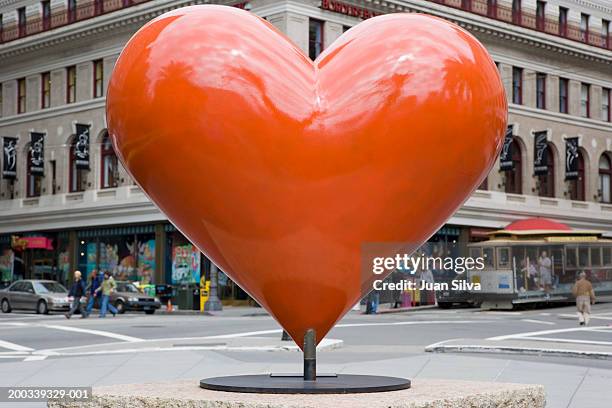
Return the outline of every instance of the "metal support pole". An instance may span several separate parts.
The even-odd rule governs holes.
[[[210,281],[210,291],[208,300],[204,303],[204,311],[218,311],[222,310],[222,305],[218,297],[217,291],[218,275],[218,269],[216,265],[211,262]]]
[[[304,345],[303,349],[304,357],[304,371],[303,376],[305,381],[316,381],[316,333],[314,329],[308,329],[305,334],[304,339]]]

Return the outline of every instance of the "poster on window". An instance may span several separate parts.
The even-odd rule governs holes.
[[[13,137],[3,137],[3,166],[2,177],[5,179],[15,179],[17,174],[17,143],[18,139]]]
[[[514,169],[514,163],[512,159],[513,153],[512,149],[513,137],[513,125],[509,125],[506,131],[504,141],[500,155],[500,170],[505,171],[509,171]]]
[[[0,282],[9,282],[13,280],[14,253],[10,248],[6,248],[1,251],[0,258]]]
[[[548,152],[547,131],[542,131],[534,133],[534,174],[537,175],[548,174],[548,169],[547,156]]]
[[[172,251],[172,284],[189,284],[199,282],[200,276],[200,251],[193,245],[189,243],[188,244],[174,245]]]
[[[119,239],[116,244],[107,244],[108,257],[117,257],[117,266],[112,270],[116,280],[136,280],[136,244],[132,235],[130,236],[125,236]]]
[[[70,255],[68,250],[58,252],[58,280],[61,282],[67,280],[70,274]]]
[[[28,163],[29,169],[29,173],[33,175],[37,175],[44,176],[44,138],[45,134],[37,132],[31,132],[30,158],[30,162]]]
[[[118,251],[118,247],[117,243],[113,242],[108,242],[107,243],[105,239],[100,241],[100,257],[99,266],[100,270],[105,271],[109,271],[116,278],[118,273],[119,258]]]
[[[570,180],[577,179],[579,174],[578,163],[578,136],[573,138],[567,138],[566,141],[565,169],[565,179]]]
[[[90,140],[90,126],[82,124],[76,124],[76,130],[74,150],[74,162],[77,169],[85,169],[89,170],[90,166],[89,150]]]
[[[86,248],[86,276],[90,276],[91,273],[96,269],[97,261],[97,244],[94,242],[88,242]]]
[[[152,283],[156,265],[155,258],[155,238],[143,241],[138,240],[138,255],[137,280],[143,284],[148,284]]]

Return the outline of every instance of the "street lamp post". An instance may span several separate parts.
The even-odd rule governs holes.
[[[209,297],[208,298],[204,305],[204,311],[218,311],[222,310],[222,305],[218,297],[217,291],[218,277],[218,269],[216,265],[211,262],[210,281]]]

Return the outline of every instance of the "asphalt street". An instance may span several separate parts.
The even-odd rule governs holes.
[[[612,304],[594,305],[591,326],[579,327],[572,306],[512,312],[489,312],[468,308],[445,310],[429,309],[410,312],[369,315],[351,312],[332,330],[322,344],[318,357],[319,371],[395,375],[413,378],[438,378],[543,384],[547,389],[548,407],[604,408],[612,398]],[[52,385],[71,386],[106,385],[237,374],[301,371],[301,355],[291,343],[280,341],[281,330],[277,323],[260,308],[227,308],[216,315],[161,315],[127,314],[114,317],[82,319],[76,316],[69,320],[60,315],[41,315],[21,313],[0,314],[0,386]],[[42,405],[22,403],[21,407]]]

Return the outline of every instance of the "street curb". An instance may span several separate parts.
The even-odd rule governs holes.
[[[426,346],[425,352],[448,353],[486,353],[509,354],[534,355],[545,355],[569,357],[597,359],[604,360],[612,360],[612,352],[598,352],[577,350],[565,349],[539,348],[510,346],[490,346],[468,345],[434,345]]]
[[[427,305],[423,306],[418,306],[406,308],[387,309],[379,310],[378,310],[376,314],[380,314],[403,313],[416,312],[418,311],[432,309],[438,309],[438,305]],[[365,312],[360,313],[365,315]]]

